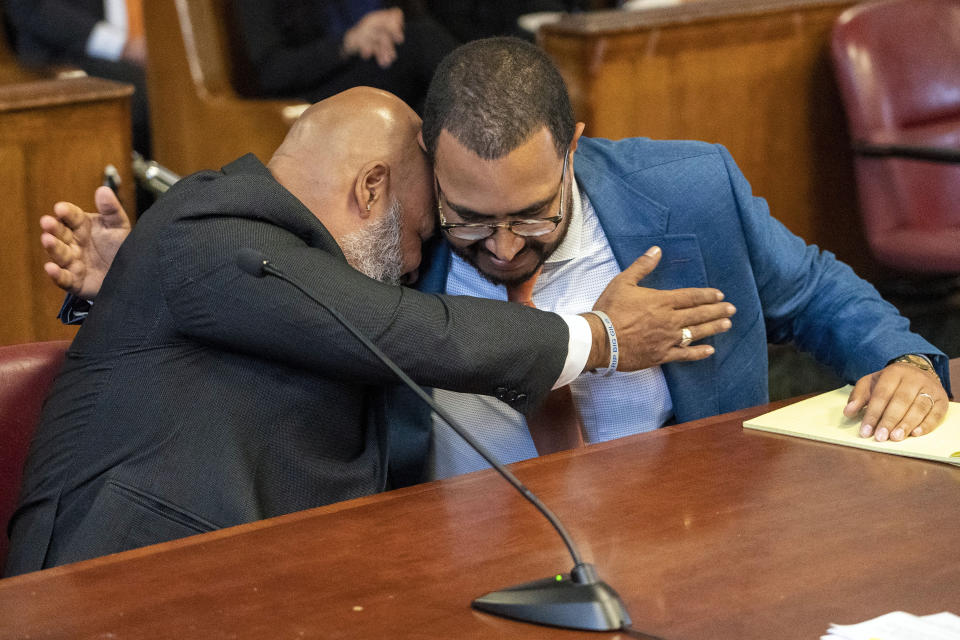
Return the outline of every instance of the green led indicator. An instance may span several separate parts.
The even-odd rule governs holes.
[[[561,582],[562,580],[563,579],[561,574],[557,574],[555,578],[555,579],[557,582]]]

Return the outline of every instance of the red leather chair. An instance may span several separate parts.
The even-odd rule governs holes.
[[[0,347],[0,568],[4,564],[8,548],[6,527],[18,500],[23,469],[30,443],[46,396],[55,377],[60,370],[69,341],[51,341]]]
[[[855,167],[861,212],[869,246],[880,264],[899,272],[960,274],[960,71],[960,0],[892,0],[855,6],[839,16],[832,35],[832,56],[855,150]]]

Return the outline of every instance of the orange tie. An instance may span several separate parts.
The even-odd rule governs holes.
[[[550,392],[542,404],[526,416],[528,428],[539,455],[576,448],[584,446],[582,431],[582,422],[573,400],[571,389],[568,385]],[[507,287],[508,300],[531,307],[535,306],[532,301],[532,293],[535,281],[540,274],[540,269],[526,281],[517,285]]]
[[[127,22],[128,30],[127,35],[128,41],[144,37],[144,24],[142,0],[126,0],[127,18]]]

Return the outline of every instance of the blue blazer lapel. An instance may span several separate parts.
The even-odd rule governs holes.
[[[386,417],[388,428],[387,446],[388,476],[391,488],[407,486],[426,480],[428,452],[431,446],[432,421],[430,410],[423,402],[407,389],[398,385],[383,392],[387,408]],[[418,289],[427,293],[444,293],[451,253],[447,243],[438,238],[424,248],[420,276],[416,284]]]
[[[657,268],[640,282],[644,286],[663,290],[689,287],[708,287],[704,262],[695,234],[669,234],[670,210],[639,191],[629,182],[601,166],[589,142],[585,140],[575,155],[575,174],[579,186],[588,196],[621,270],[627,268],[652,245],[661,247],[663,254]],[[682,422],[719,413],[719,397],[717,381],[717,354],[709,358],[694,362],[671,363],[661,366],[670,391],[676,420]],[[712,339],[705,339],[700,344],[713,344]]]
[[[424,247],[420,278],[417,283],[417,288],[422,292],[444,294],[451,256],[449,244],[443,240],[441,236],[431,241],[429,245]]]

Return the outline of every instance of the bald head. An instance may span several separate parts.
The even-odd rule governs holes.
[[[416,149],[416,137],[420,127],[420,119],[408,105],[392,94],[368,87],[356,87],[317,103],[308,108],[294,124],[283,142],[269,163],[271,170],[298,173],[312,173],[314,167],[334,168],[339,175],[352,173],[365,163],[377,158],[388,159],[413,153]]]
[[[432,170],[417,142],[421,120],[412,109],[393,94],[368,87],[356,87],[312,105],[295,123],[267,165],[275,179],[297,197],[324,225],[342,247],[344,238],[403,210],[399,223],[402,229],[422,237],[432,231]],[[404,246],[404,271],[412,263],[419,263],[419,239],[416,248]]]

